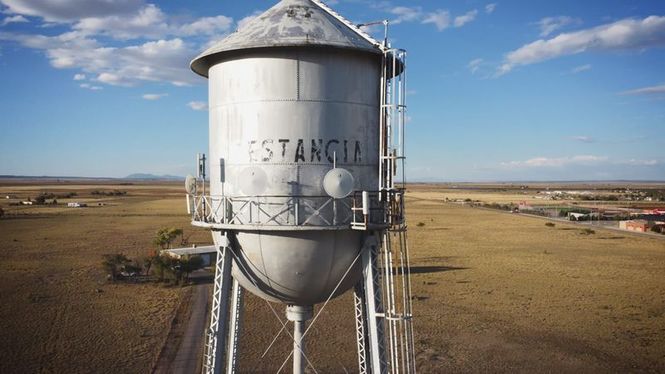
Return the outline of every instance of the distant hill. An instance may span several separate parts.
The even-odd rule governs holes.
[[[136,174],[131,174],[122,179],[144,180],[184,180],[185,178],[181,176],[165,175],[157,175],[145,173],[134,173]]]

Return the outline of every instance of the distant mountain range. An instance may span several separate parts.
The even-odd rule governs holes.
[[[183,180],[186,178],[181,176],[167,175],[157,175],[145,173],[134,173],[136,174],[131,174],[122,179],[144,180]]]

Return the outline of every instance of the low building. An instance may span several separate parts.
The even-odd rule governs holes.
[[[630,231],[645,232],[649,231],[649,225],[648,221],[644,220],[629,220],[625,221],[620,221],[619,224],[619,228]]]

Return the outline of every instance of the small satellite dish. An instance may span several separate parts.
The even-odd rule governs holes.
[[[254,196],[259,195],[265,191],[268,186],[268,178],[266,172],[262,168],[258,167],[248,167],[241,171],[239,178],[239,186],[241,191],[248,196]]]
[[[350,195],[354,187],[354,179],[352,175],[348,170],[341,168],[334,168],[327,172],[323,180],[323,185],[324,189],[328,195],[336,199],[344,198]]]
[[[197,183],[197,181],[195,177],[191,175],[188,175],[185,180],[185,189],[188,194],[193,195],[196,193]]]

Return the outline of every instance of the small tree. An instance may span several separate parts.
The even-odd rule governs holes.
[[[198,270],[202,268],[204,264],[204,259],[200,256],[192,256],[187,259],[181,261],[182,270],[185,276],[185,280],[188,280],[191,272]]]
[[[123,267],[131,262],[124,254],[107,254],[102,256],[104,259],[102,263],[103,268],[107,271],[110,276],[112,281],[115,281],[119,272],[120,272]]]
[[[165,272],[169,267],[169,259],[165,257],[158,254],[152,257],[152,264],[155,268],[157,272],[158,277],[158,281],[160,281],[160,282],[164,280]]]
[[[174,228],[163,228],[158,230],[154,239],[153,240],[153,244],[157,245],[161,247],[161,249],[167,249],[171,247],[171,243],[179,236],[183,235],[183,230]]]

